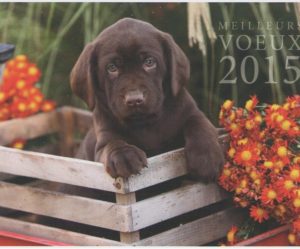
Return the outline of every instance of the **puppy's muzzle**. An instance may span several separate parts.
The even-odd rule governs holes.
[[[144,105],[145,103],[145,97],[142,91],[138,90],[133,90],[126,93],[124,99],[125,105],[129,107],[140,107]]]

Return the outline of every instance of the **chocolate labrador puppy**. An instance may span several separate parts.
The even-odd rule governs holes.
[[[133,174],[138,174],[147,164],[146,157],[184,146],[188,168],[193,176],[197,177],[206,182],[216,179],[223,164],[223,152],[218,142],[216,129],[198,108],[195,102],[185,88],[185,86],[189,80],[190,68],[188,59],[170,35],[159,30],[150,24],[142,21],[129,18],[124,18],[107,28],[92,42],[85,47],[71,73],[71,86],[74,93],[85,101],[93,113],[93,126],[85,138],[78,153],[78,158],[104,163],[107,172],[113,177],[128,177]]]

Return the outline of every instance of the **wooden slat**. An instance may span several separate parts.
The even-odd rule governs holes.
[[[135,243],[132,245],[139,246],[194,246],[206,244],[221,238],[224,237],[232,225],[237,225],[241,223],[243,216],[243,212],[240,210],[231,208],[203,218],[190,222],[167,231],[151,237],[145,239]]]
[[[55,192],[47,191],[35,188],[23,186],[2,182],[0,182],[0,206],[13,209],[20,210],[36,214],[48,216],[72,221],[101,227],[118,231],[127,232],[132,230],[129,207],[125,205],[119,205],[115,203],[108,202],[81,197],[63,194]]]
[[[114,192],[118,192],[122,193],[124,192],[122,188],[119,189],[114,186],[115,180],[108,175],[104,169],[103,164],[82,160],[56,156],[33,152],[29,152],[0,146],[0,158],[5,158],[5,160],[0,160],[0,172],[5,173],[37,178],[52,181],[69,184]]]
[[[60,152],[59,156],[69,157],[73,156],[74,136],[74,114],[71,108],[64,108],[62,112],[58,114],[60,121],[60,128],[59,133],[60,137],[59,142]]]
[[[171,151],[163,154],[152,157],[148,159],[148,168],[142,169],[141,174],[132,176],[127,179],[129,180],[124,180],[119,184],[121,184],[120,188],[124,190],[124,192],[134,192],[141,189],[158,184],[177,177],[187,174],[187,172],[184,154],[184,149],[179,149],[177,150]]]
[[[0,181],[3,180],[8,180],[13,178],[16,176],[12,175],[3,173],[0,173]]]
[[[116,200],[118,204],[125,205],[130,205],[134,203],[136,203],[136,193],[130,193],[128,194],[116,194]],[[132,243],[140,240],[140,235],[139,231],[135,231],[137,232],[131,232],[127,233],[121,232],[120,234],[120,238],[121,242],[128,244],[130,244]],[[131,212],[130,214],[130,218],[132,216]]]
[[[15,119],[7,121],[0,122],[0,145],[6,145],[10,143],[16,139],[31,139],[56,132],[59,128],[59,123],[57,119],[57,112],[61,112],[60,108],[59,110],[46,113],[42,113],[22,119]]]
[[[42,225],[21,221],[15,219],[0,217],[0,229],[8,231],[22,234],[30,236],[34,236],[60,242],[67,243],[80,246],[118,246],[125,245],[120,242],[106,239],[68,231],[62,229],[49,227]]]
[[[72,111],[74,115],[74,122],[76,129],[77,130],[83,133],[85,133],[91,128],[93,123],[92,118],[92,112],[84,110],[78,109],[79,108],[65,107]]]
[[[217,185],[212,183],[207,185],[200,183],[195,183],[190,185],[179,188],[139,202],[135,203],[131,205],[132,209],[133,221],[133,230],[135,231],[149,226],[171,218],[217,202],[222,200],[226,198],[227,194]]]

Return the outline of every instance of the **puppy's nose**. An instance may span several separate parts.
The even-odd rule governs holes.
[[[141,91],[137,90],[136,90],[128,92],[125,96],[125,104],[130,107],[135,107],[143,105],[145,101],[144,95]]]

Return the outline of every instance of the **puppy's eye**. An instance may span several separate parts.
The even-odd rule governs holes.
[[[152,57],[148,57],[144,60],[143,65],[143,66],[149,69],[155,68],[156,66],[156,60]]]
[[[117,72],[118,71],[118,67],[113,63],[109,63],[106,67],[106,70],[111,73]]]

